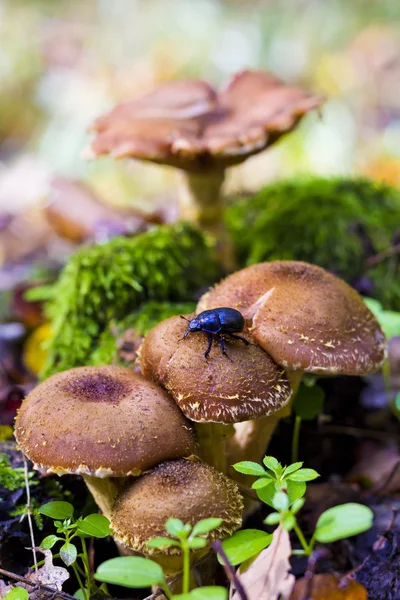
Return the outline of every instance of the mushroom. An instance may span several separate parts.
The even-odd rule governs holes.
[[[181,571],[181,562],[180,549],[175,547],[157,549],[148,547],[146,543],[152,538],[159,536],[166,537],[165,524],[169,518],[176,518],[193,526],[200,520],[213,517],[222,518],[222,525],[207,534],[207,539],[210,545],[215,539],[223,539],[229,536],[240,527],[242,522],[243,502],[236,485],[232,481],[209,465],[201,462],[180,459],[179,460],[163,462],[137,479],[118,496],[111,517],[111,526],[115,540],[127,549],[144,554],[158,562],[170,575]],[[198,559],[204,553],[204,549],[192,553],[192,560]]]
[[[303,373],[312,373],[320,375],[363,375],[379,369],[385,360],[385,339],[379,324],[357,292],[342,280],[321,268],[307,263],[294,261],[277,261],[252,265],[229,276],[201,298],[196,312],[221,306],[229,306],[242,312],[243,316],[253,322],[250,330],[255,341],[280,365],[284,367],[294,390],[298,388]],[[235,437],[231,449],[233,462],[244,459],[259,460],[262,456],[256,454],[261,444],[256,440],[261,437],[265,449],[276,424],[271,419],[237,425]]]
[[[171,398],[161,388],[128,369],[114,366],[76,368],[56,374],[37,386],[24,400],[16,418],[15,435],[22,452],[35,463],[35,468],[60,475],[69,473],[82,475],[101,510],[108,518],[121,483],[117,478],[139,475],[143,471],[163,461],[192,455],[195,451],[195,443],[190,426]]]
[[[307,112],[321,105],[322,99],[293,86],[289,86],[270,74],[260,71],[245,70],[236,74],[226,87],[217,93],[207,82],[196,80],[182,80],[163,84],[154,91],[139,99],[118,105],[109,113],[97,119],[91,127],[96,135],[92,143],[90,155],[97,156],[108,154],[116,158],[135,158],[175,167],[184,171],[187,179],[187,188],[181,199],[181,217],[198,223],[220,240],[224,232],[222,225],[223,204],[221,190],[226,168],[238,164],[269,146],[285,133],[290,132]]]
[[[289,401],[291,394],[291,388],[285,373],[262,348],[254,344],[244,346],[241,340],[229,339],[227,351],[231,360],[221,353],[219,346],[213,348],[208,359],[204,355],[207,339],[206,335],[200,332],[181,341],[187,325],[183,319],[176,316],[165,320],[155,326],[146,336],[140,350],[140,366],[143,374],[166,388],[186,417],[197,424],[195,428],[199,443],[199,456],[222,472],[226,472],[225,442],[234,432],[231,424],[272,415],[283,408]],[[247,332],[242,336],[250,342],[251,338]]]

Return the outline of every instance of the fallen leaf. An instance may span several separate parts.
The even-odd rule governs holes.
[[[70,577],[67,569],[53,565],[53,557],[50,550],[44,550],[40,547],[35,548],[36,552],[40,552],[45,555],[45,559],[44,565],[35,572],[29,573],[25,578],[56,589],[57,591],[61,591],[63,583]]]
[[[303,578],[296,581],[290,600],[367,600],[368,596],[365,588],[355,580],[348,580],[327,574],[320,574],[314,576],[311,583],[311,596],[307,594],[308,588],[309,580]]]
[[[289,561],[290,556],[292,551],[288,532],[279,527],[273,532],[273,539],[271,545],[260,553],[258,557],[254,560],[246,571],[242,573],[238,570],[238,575],[242,584],[246,591],[249,600],[288,600],[294,586],[295,578],[290,572],[291,567]],[[232,600],[240,600],[239,592],[235,591],[232,595]]]

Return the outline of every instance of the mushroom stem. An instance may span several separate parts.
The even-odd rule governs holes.
[[[87,475],[83,475],[83,478],[87,487],[92,495],[97,505],[105,516],[109,519],[111,518],[111,514],[117,495],[121,492],[126,482],[127,478],[123,477],[119,478],[108,478],[110,477],[101,478]]]
[[[223,266],[228,270],[233,270],[235,265],[233,245],[228,233],[225,228],[223,222],[224,206],[223,197],[221,192],[225,174],[225,169],[196,172],[184,172],[184,176],[186,184],[182,190],[180,199],[181,211],[181,219],[197,223],[200,227],[216,239]]]
[[[199,447],[198,452],[200,458],[223,474],[227,473],[227,451],[226,446],[227,442],[235,433],[233,424],[210,423],[195,423],[195,429]]]
[[[265,455],[265,451],[268,446],[273,434],[280,419],[290,416],[293,402],[299,388],[303,372],[301,371],[290,371],[286,371],[292,390],[292,394],[290,400],[287,405],[280,410],[273,414],[263,418],[235,424],[235,434],[228,444],[228,453],[229,467],[228,471],[231,477],[243,484],[248,484],[253,480],[247,476],[238,473],[233,469],[231,465],[244,460],[254,461],[260,463]]]

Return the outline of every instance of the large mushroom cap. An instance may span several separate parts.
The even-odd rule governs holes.
[[[153,383],[128,369],[114,366],[76,368],[54,375],[36,387],[24,400],[16,420],[15,434],[20,448],[39,468],[58,473],[75,473],[99,476],[97,477],[136,475],[162,461],[192,455],[195,451],[195,443],[189,424],[166,392]]]
[[[229,479],[205,463],[183,460],[163,462],[150,472],[143,475],[131,485],[118,497],[112,513],[111,524],[115,539],[130,549],[150,555],[162,553],[173,554],[180,551],[176,548],[159,549],[155,550],[147,547],[146,542],[153,537],[166,535],[165,524],[168,519],[174,517],[192,525],[203,519],[213,517],[221,518],[223,522],[219,527],[206,536],[210,543],[216,539],[222,539],[230,535],[241,526],[242,520],[243,502],[236,485]]]
[[[96,136],[92,144],[92,150],[95,155],[109,154],[117,158],[132,157],[169,165],[192,171],[214,168],[219,169],[239,163],[251,155],[261,151],[283,134],[291,130],[306,113],[321,104],[321,98],[285,84],[274,76],[263,72],[246,70],[237,74],[220,93],[215,92],[206,82],[195,80],[184,80],[167,83],[140,99],[119,105],[108,114],[97,119],[93,126]]]
[[[291,388],[284,371],[256,344],[245,346],[241,340],[226,338],[226,348],[231,360],[222,354],[219,345],[215,342],[208,359],[203,355],[207,345],[207,335],[203,332],[197,332],[189,335],[185,340],[179,341],[186,331],[187,323],[179,317],[173,317],[158,324],[147,334],[140,350],[140,361],[142,373],[165,387],[171,394],[184,414],[190,419],[197,422],[233,423],[266,416],[277,411],[288,403],[291,393]],[[248,341],[252,341],[249,334],[242,334]]]
[[[342,280],[319,267],[302,262],[292,261],[278,261],[256,264],[230,275],[202,298],[197,308],[198,312],[224,305],[239,309],[247,319],[252,319],[252,336],[272,357],[276,362],[286,368],[319,374],[336,374],[361,375],[378,369],[383,363],[385,356],[384,336],[378,323],[357,292]]]

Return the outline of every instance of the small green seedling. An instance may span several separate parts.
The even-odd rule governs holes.
[[[296,516],[305,503],[306,482],[319,477],[318,473],[312,469],[302,468],[303,463],[297,462],[284,468],[274,457],[266,456],[263,460],[266,470],[257,463],[246,461],[235,464],[234,467],[238,472],[258,477],[252,487],[256,489],[258,497],[266,504],[272,507],[275,511],[267,516],[265,523],[269,525],[279,525],[288,531],[294,530],[302,546],[302,550],[295,550],[293,554],[303,554],[309,556],[313,551],[316,542],[328,543],[367,531],[372,526],[373,512],[366,506],[355,503],[349,503],[330,508],[320,515],[313,536],[308,544],[298,524]],[[250,539],[244,536],[242,542],[236,533],[229,540],[225,540],[222,544],[227,553],[228,557],[243,556],[245,561],[256,553],[249,555]],[[230,543],[234,548],[234,552],[229,548]],[[234,564],[240,564],[240,559]]]
[[[158,549],[173,547],[180,548],[182,555],[182,594],[173,595],[167,584],[162,567],[154,561],[146,558],[138,557],[122,557],[109,560],[100,565],[95,575],[95,579],[106,583],[115,584],[131,588],[140,588],[155,585],[162,589],[169,600],[177,599],[182,600],[227,600],[227,591],[224,587],[214,586],[204,587],[190,591],[190,550],[198,550],[206,547],[208,543],[204,536],[221,525],[223,519],[215,518],[210,518],[199,521],[196,525],[184,524],[180,519],[172,518],[165,523],[165,528],[170,537],[155,537],[147,543],[149,548]]]
[[[57,535],[49,535],[43,539],[40,545],[44,550],[51,550],[57,543],[62,543],[58,553],[53,555],[54,558],[60,558],[67,566],[72,568],[79,585],[80,590],[75,595],[84,600],[89,600],[92,595],[99,590],[91,578],[86,539],[90,537],[104,538],[110,535],[110,524],[107,518],[99,514],[91,514],[83,518],[73,519],[74,507],[70,503],[63,501],[54,501],[45,504],[39,508],[39,513],[54,520]],[[76,544],[71,542],[79,539],[81,552],[77,548]]]

